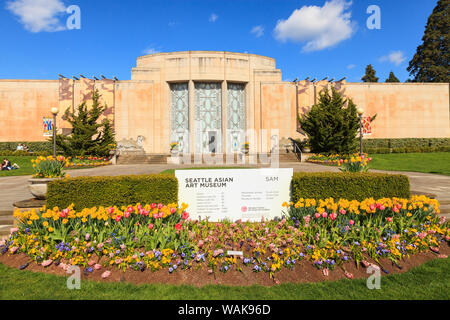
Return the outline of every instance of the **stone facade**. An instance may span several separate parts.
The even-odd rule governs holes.
[[[450,137],[449,83],[427,84],[405,83],[354,83],[321,81],[313,83],[306,81],[295,83],[282,81],[281,72],[272,58],[251,54],[210,51],[187,51],[185,52],[159,53],[138,57],[136,66],[131,71],[131,80],[93,79],[82,78],[78,80],[62,78],[58,80],[0,80],[0,141],[43,141],[42,117],[51,117],[50,109],[57,106],[60,111],[56,124],[61,132],[70,132],[69,126],[62,118],[65,109],[75,107],[82,102],[90,104],[92,89],[98,89],[107,108],[105,116],[113,120],[117,141],[136,141],[145,154],[169,154],[171,142],[179,141],[182,151],[193,153],[213,151],[217,153],[237,152],[244,142],[250,142],[250,152],[267,151],[272,147],[271,140],[277,135],[281,144],[286,143],[288,138],[302,138],[296,124],[297,114],[301,114],[316,102],[320,91],[333,86],[364,108],[367,116],[378,115],[367,138],[413,138]],[[248,129],[254,130],[255,136],[245,135]]]

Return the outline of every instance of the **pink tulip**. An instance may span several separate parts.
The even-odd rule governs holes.
[[[95,270],[98,270],[102,268],[103,267],[99,264],[95,264],[94,267]]]
[[[12,234],[19,231],[19,228],[11,228],[10,230],[10,234]]]
[[[392,222],[393,218],[392,217],[388,217],[385,219],[389,222]]]
[[[175,213],[176,211],[176,209],[175,208],[171,208],[170,210],[171,214]]]
[[[118,222],[121,220],[121,216],[116,216],[115,221]]]
[[[156,208],[156,204],[154,203],[152,203],[151,206],[152,209]]]
[[[393,207],[393,211],[396,213],[400,212],[398,211],[400,210],[396,207]]]
[[[125,213],[124,211],[124,216],[125,218],[129,218],[130,214],[127,210]]]
[[[161,209],[163,206],[163,204],[159,203],[157,207],[159,208],[157,209]]]
[[[370,210],[373,210],[371,211],[375,210],[376,206],[373,204],[372,204],[369,206]]]
[[[328,212],[323,212],[322,215],[323,218],[326,218],[328,214],[326,213]]]
[[[151,230],[152,230],[154,226],[151,222],[148,227],[150,231]]]
[[[63,218],[67,217],[68,213],[69,213],[69,209],[67,208],[63,210],[60,212],[60,217]]]
[[[96,264],[96,262],[92,260],[91,259],[88,263],[89,266],[92,266]]]
[[[330,219],[333,221],[336,219],[337,215],[336,213],[332,213],[330,216]]]
[[[354,223],[354,221],[350,219],[349,222],[350,225],[353,225]]]
[[[315,214],[315,218],[318,219],[320,217],[320,213],[316,212]]]
[[[346,210],[344,209],[340,209],[339,213],[340,212],[343,216],[344,215],[346,214]]]
[[[142,210],[142,205],[138,204],[137,207],[138,212],[139,211]]]
[[[182,217],[183,220],[185,220],[189,218],[189,213],[185,212],[183,212]]]
[[[102,279],[104,279],[108,278],[111,274],[111,272],[110,271],[106,271],[101,275]]]
[[[113,214],[115,209],[113,208],[115,207],[109,207],[107,211],[108,211],[109,214]]]
[[[384,205],[380,205],[379,209],[382,210],[386,209],[385,208],[385,206]]]
[[[131,206],[129,206],[126,211],[129,213],[133,212],[134,210],[135,209]]]

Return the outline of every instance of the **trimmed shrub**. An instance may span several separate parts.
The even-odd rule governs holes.
[[[397,139],[363,139],[363,149],[372,148],[390,148],[394,149],[401,148],[418,148],[424,150],[427,148],[446,148],[450,147],[450,138],[399,138]],[[421,151],[424,152],[434,152],[432,151]]]
[[[20,150],[13,151],[5,150],[0,150],[0,156],[47,156],[52,154],[52,152],[46,151],[33,152],[31,153],[26,151]]]
[[[53,151],[53,146],[52,142],[48,141],[35,141],[31,142],[23,141],[18,141],[16,142],[0,142],[0,150],[3,151],[16,151],[18,144],[24,144],[28,147],[29,151],[38,152],[48,152],[52,153]]]
[[[56,207],[60,208],[65,208],[74,203],[74,208],[78,210],[92,207],[118,205],[116,206],[154,203],[161,203],[166,204],[178,202],[178,181],[173,175],[156,174],[152,175],[107,176],[101,177],[80,177],[57,180],[48,183],[47,198],[47,207],[51,208]]]
[[[350,173],[328,172],[318,172],[316,173],[294,173],[291,185],[291,201],[296,202],[301,198],[313,198],[317,200],[331,197],[335,199],[341,198],[345,199],[362,201],[366,198],[372,197],[376,199],[387,197],[391,197],[410,198],[410,188],[408,176],[397,174],[369,173]]]

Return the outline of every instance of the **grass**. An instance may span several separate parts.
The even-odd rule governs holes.
[[[159,173],[164,174],[168,174],[173,175],[175,174],[175,170],[195,170],[214,169],[254,169],[251,167],[192,167],[194,168],[189,168],[171,169],[167,169]]]
[[[0,171],[0,177],[7,176],[12,176],[31,175],[35,172],[32,166],[31,159],[35,159],[37,157],[35,156],[0,156],[1,162],[5,158],[7,158],[11,163],[12,164],[16,163],[20,168],[20,169]],[[95,168],[93,167],[73,167],[75,168],[65,169],[65,171],[84,169]]]
[[[65,277],[42,273],[34,273],[30,271],[20,271],[0,264],[0,299],[22,299],[26,300],[39,299],[92,299],[96,300],[109,299],[139,299],[153,300],[168,299],[183,300],[187,299],[198,300],[228,299],[237,300],[255,300],[346,299],[354,300],[389,299],[393,300],[420,299],[446,300],[450,299],[450,258],[445,259],[435,259],[413,269],[406,273],[384,276],[381,280],[381,290],[369,290],[366,286],[366,279],[351,280],[345,279],[333,282],[326,282],[295,284],[283,284],[278,286],[268,287],[260,286],[236,287],[217,285],[210,285],[200,288],[184,285],[179,286],[159,284],[145,285],[135,285],[127,283],[106,283],[90,281],[82,281],[80,290],[67,290]]]
[[[7,158],[11,163],[12,164],[16,163],[20,168],[21,169],[5,171],[0,171],[0,177],[5,176],[11,176],[28,175],[32,175],[34,171],[32,166],[31,159],[36,158],[33,156],[1,156],[0,158],[2,162],[4,158]]]
[[[374,154],[369,156],[373,158],[369,165],[370,169],[375,169],[391,171],[405,171],[429,173],[434,173],[446,175],[450,175],[450,152],[439,152],[437,153],[415,153],[393,154]]]

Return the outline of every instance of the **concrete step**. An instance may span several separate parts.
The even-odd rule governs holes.
[[[12,216],[13,214],[13,210],[0,210],[0,217],[5,216]],[[1,226],[1,222],[0,224]]]
[[[12,216],[0,216],[0,225],[12,225],[14,222],[14,217]]]

